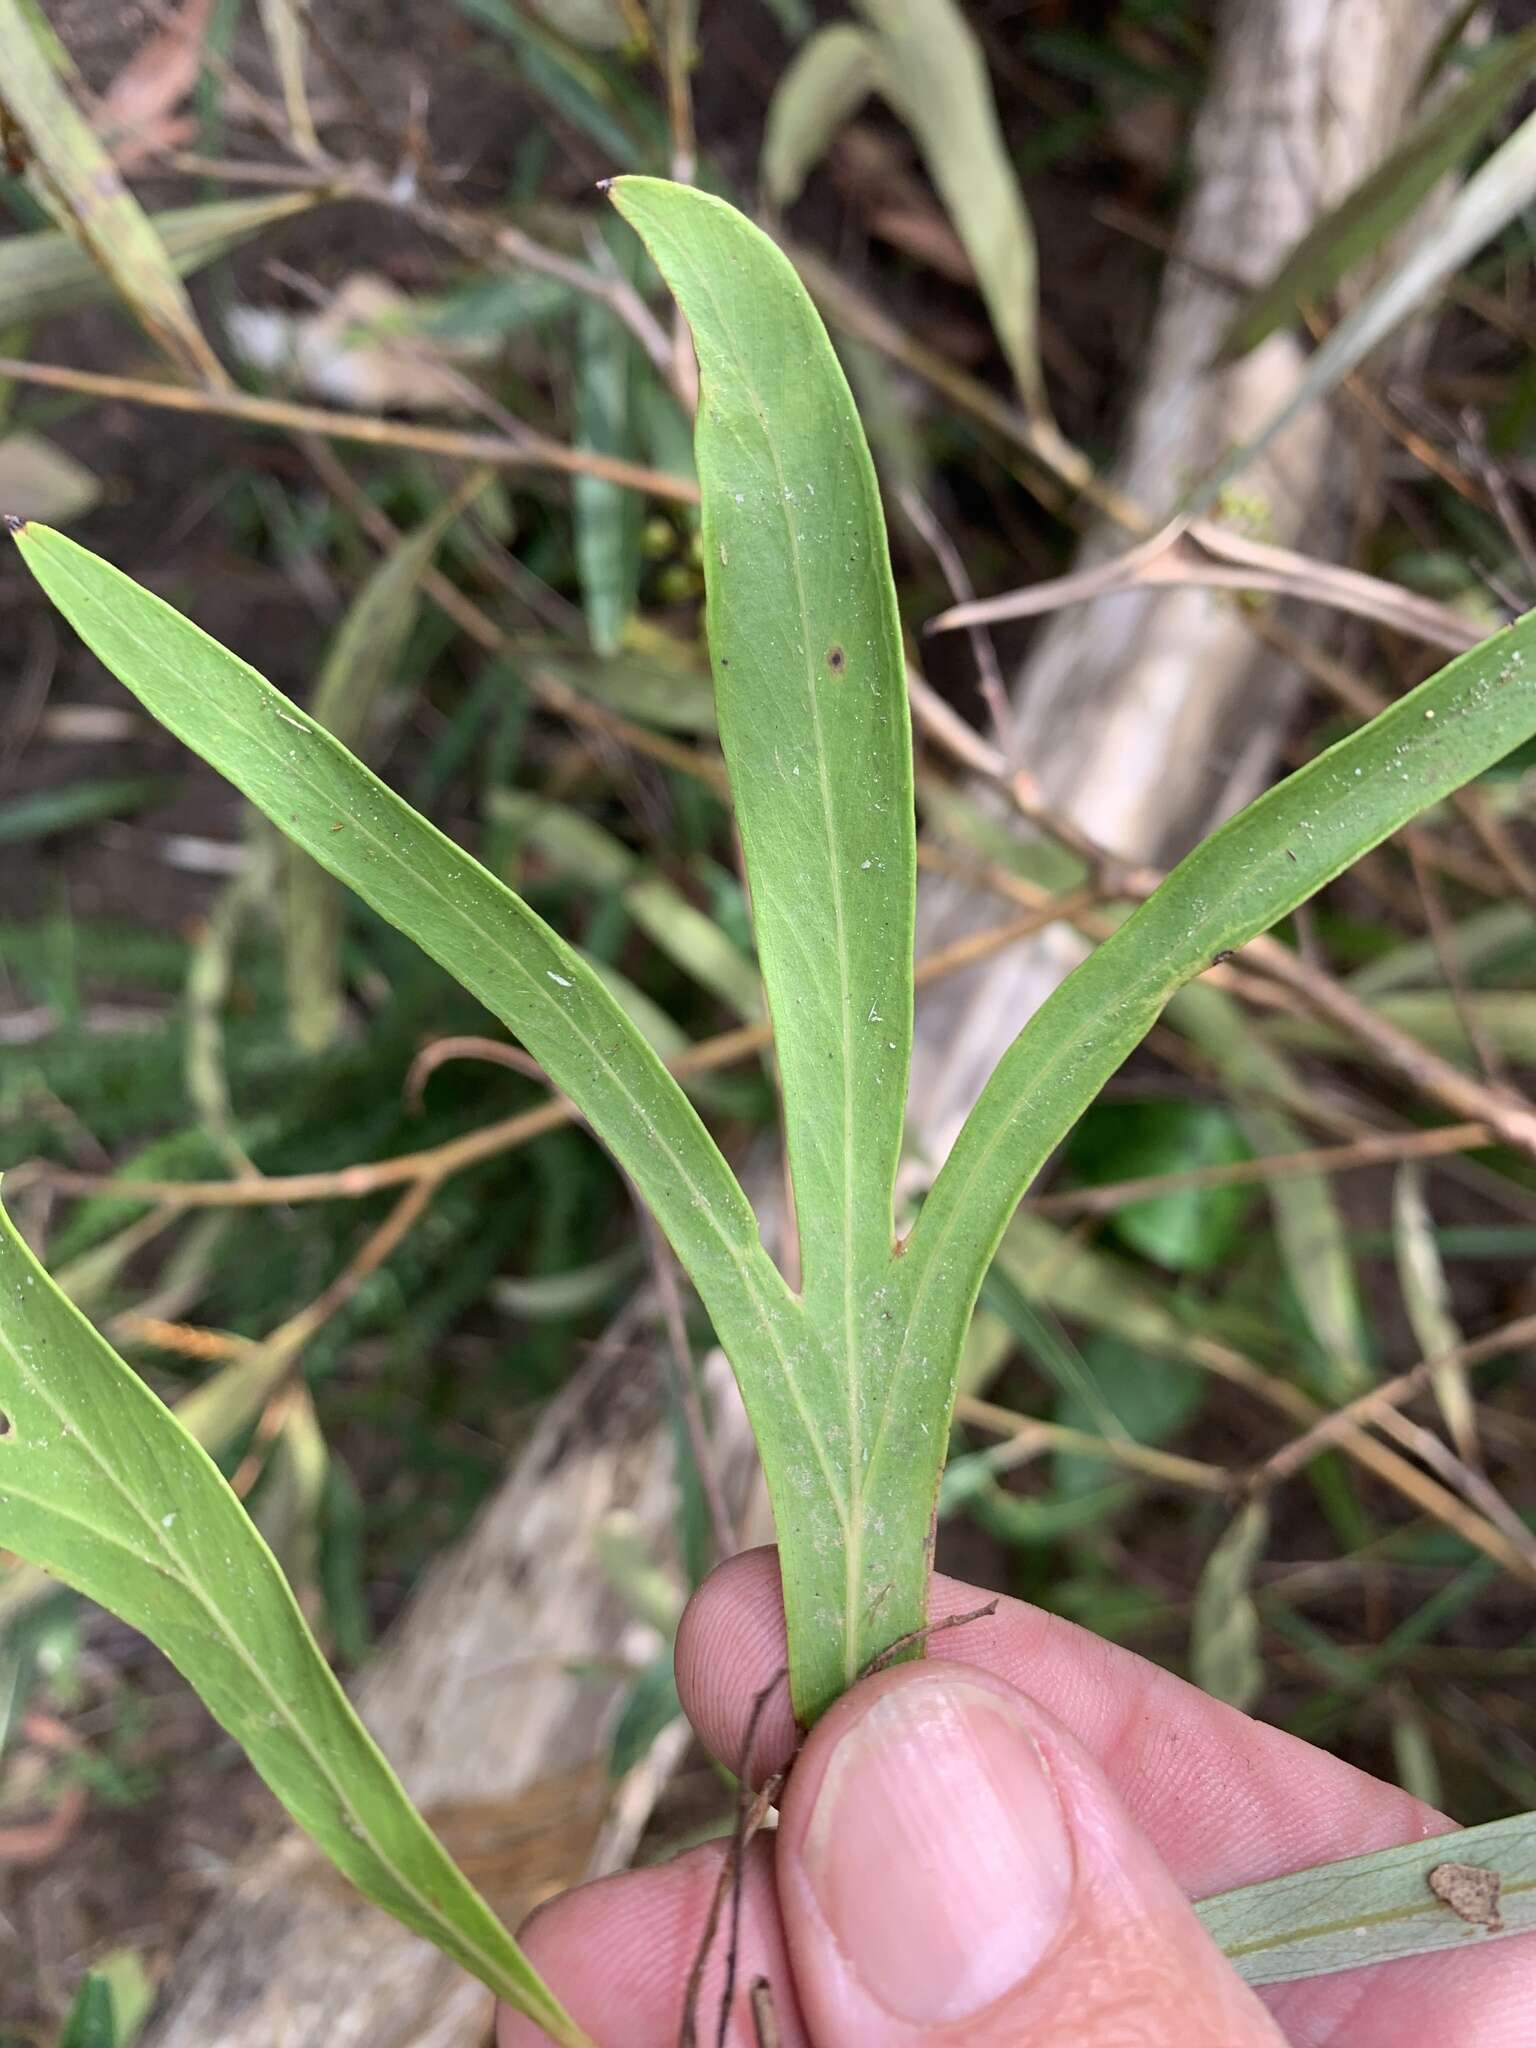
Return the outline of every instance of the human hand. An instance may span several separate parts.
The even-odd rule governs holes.
[[[992,1616],[943,1633],[937,1656],[862,1680],[813,1729],[787,1780],[777,1835],[755,1841],[747,1857],[730,2048],[755,2040],[745,1989],[758,1976],[769,1980],[782,2048],[1281,2048],[1402,2048],[1443,2039],[1463,2048],[1530,2048],[1536,2037],[1536,1939],[1455,1950],[1251,1994],[1208,1940],[1185,1900],[1330,1860],[1448,1831],[1452,1824],[1395,1788],[1215,1701],[1168,1673],[1037,1608],[1003,1599]],[[664,1865],[584,1886],[540,1910],[522,1936],[532,1960],[602,2048],[675,2048],[687,1983],[726,1850],[715,1843]],[[757,1550],[722,1565],[693,1598],[678,1638],[676,1675],[689,1718],[715,1756],[738,1767],[754,1701],[784,1662],[784,1626],[775,1554]],[[782,1686],[764,1706],[750,1759],[756,1780],[788,1763],[796,1738]],[[699,2002],[700,2040],[713,2043],[725,1949],[716,1939]],[[934,1579],[933,1620],[973,1611],[984,1597],[956,1580]],[[543,2038],[528,2022],[503,2012],[499,2048],[534,2048]]]

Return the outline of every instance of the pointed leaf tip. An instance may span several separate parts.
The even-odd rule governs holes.
[[[14,536],[19,536],[26,530],[27,520],[22,516],[8,513],[3,515],[3,523],[7,532]]]

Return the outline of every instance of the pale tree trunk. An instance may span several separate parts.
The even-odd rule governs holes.
[[[1293,333],[1277,334],[1226,371],[1207,367],[1238,302],[1231,280],[1261,284],[1319,211],[1338,199],[1377,163],[1401,131],[1429,56],[1457,10],[1453,0],[1238,0],[1229,10],[1212,83],[1193,136],[1194,180],[1166,276],[1143,375],[1113,482],[1160,525],[1188,484],[1259,427],[1300,375],[1304,351]],[[1143,588],[1071,607],[1045,621],[1015,683],[1014,760],[1035,778],[1047,806],[1126,859],[1163,862],[1184,852],[1215,822],[1266,783],[1301,680],[1294,666],[1259,644],[1231,597],[1207,590]],[[920,1008],[913,1121],[927,1156],[941,1158],[1004,1047],[1081,954],[1076,935],[1061,927],[929,992]],[[1330,560],[1347,551],[1360,451],[1361,415],[1316,406],[1303,413],[1236,482],[1245,509],[1261,517],[1264,538]],[[982,911],[961,890],[942,884],[923,898],[925,942],[951,938]],[[1125,550],[1133,537],[1106,521],[1086,538],[1078,567]]]
[[[470,1534],[430,1574],[359,1688],[362,1710],[414,1796],[428,1808],[471,1809],[488,1818],[490,1891],[509,1917],[581,1870],[594,1832],[594,1778],[568,1776],[602,1751],[618,1688],[562,1669],[566,1662],[611,1657],[627,1633],[628,1611],[597,1563],[593,1534],[610,1510],[629,1508],[652,1555],[667,1555],[676,1518],[661,1366],[620,1340],[603,1349],[557,1400]],[[1279,337],[1233,370],[1212,376],[1205,367],[1233,306],[1222,277],[1262,278],[1314,216],[1375,162],[1398,133],[1430,47],[1456,11],[1455,0],[1232,0],[1195,139],[1195,176],[1116,482],[1151,512],[1165,511],[1183,483],[1254,422],[1296,375],[1299,350]],[[1220,602],[1195,591],[1107,599],[1052,620],[1039,635],[1019,683],[1019,753],[1052,803],[1120,852],[1152,858],[1183,845],[1269,773],[1295,684]],[[145,2048],[475,2048],[489,2027],[488,1999],[424,1943],[337,1892],[303,1844],[286,1835],[254,1853],[209,1912],[166,1987]],[[1000,1051],[1074,956],[1050,937],[927,999],[920,1012],[913,1121],[930,1152],[943,1146]],[[1326,556],[1346,539],[1350,466],[1338,429],[1319,414],[1302,419],[1244,484],[1266,496],[1272,537]],[[714,1403],[724,1491],[740,1513],[751,1489],[751,1455],[737,1403],[728,1396]],[[924,926],[951,937],[975,907],[946,889],[924,900]],[[1085,559],[1124,544],[1108,531],[1088,541]],[[646,1803],[643,1783],[628,1801],[631,1830]],[[519,1795],[547,1784],[532,1812]]]

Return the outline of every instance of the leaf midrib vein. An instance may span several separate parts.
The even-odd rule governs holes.
[[[838,1032],[841,1043],[842,1189],[841,1217],[844,1380],[848,1436],[847,1499],[844,1514],[844,1605],[843,1660],[846,1681],[851,1683],[857,1671],[857,1611],[863,1564],[863,1518],[860,1509],[862,1454],[860,1403],[862,1377],[856,1337],[856,1274],[853,1236],[855,1161],[854,1146],[852,1008],[840,833],[830,785],[820,699],[817,691],[810,614],[803,560],[779,447],[766,426],[767,411],[736,340],[735,326],[725,317],[710,273],[699,272],[722,336],[726,338],[742,388],[749,395],[778,486],[776,501],[783,518],[800,620],[803,672],[816,752],[818,782],[833,913],[838,991]],[[812,1431],[825,1472],[833,1480],[820,1434]]]
[[[280,1692],[272,1686],[262,1665],[247,1652],[241,1639],[210,1594],[187,1572],[163,1530],[135,1497],[75,1418],[57,1401],[40,1376],[28,1370],[14,1340],[0,1324],[0,1338],[23,1383],[30,1385],[63,1428],[71,1432],[103,1477],[147,1530],[151,1541],[165,1554],[165,1567],[209,1617],[215,1629],[256,1684],[259,1693],[275,1707],[332,1792],[341,1810],[356,1826],[358,1839],[366,1842],[382,1868],[390,1873],[431,1923],[446,1929],[452,1941],[481,1960],[496,1982],[510,1982],[504,1966],[474,1938],[447,1916],[388,1855],[339,1777]],[[104,1533],[71,1509],[24,1495],[46,1512],[58,1514],[99,1537]],[[135,1552],[125,1540],[105,1538],[144,1562],[152,1561],[146,1551]],[[422,1834],[446,1863],[447,1855],[423,1820]],[[390,1768],[365,1731],[366,1742]],[[400,1797],[419,1822],[402,1789]],[[20,1488],[7,1488],[20,1496]]]

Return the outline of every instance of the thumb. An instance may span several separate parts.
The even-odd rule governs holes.
[[[811,2036],[821,2047],[996,2048],[1028,2040],[1032,2048],[1107,2048],[1133,2040],[1142,2048],[1280,2048],[1282,2035],[1205,1934],[1172,1877],[1081,1747],[1040,1708],[1005,1683],[969,1668],[930,1662],[901,1666],[854,1687],[815,1727],[789,1778],[777,1841],[777,1883],[799,1998]]]

